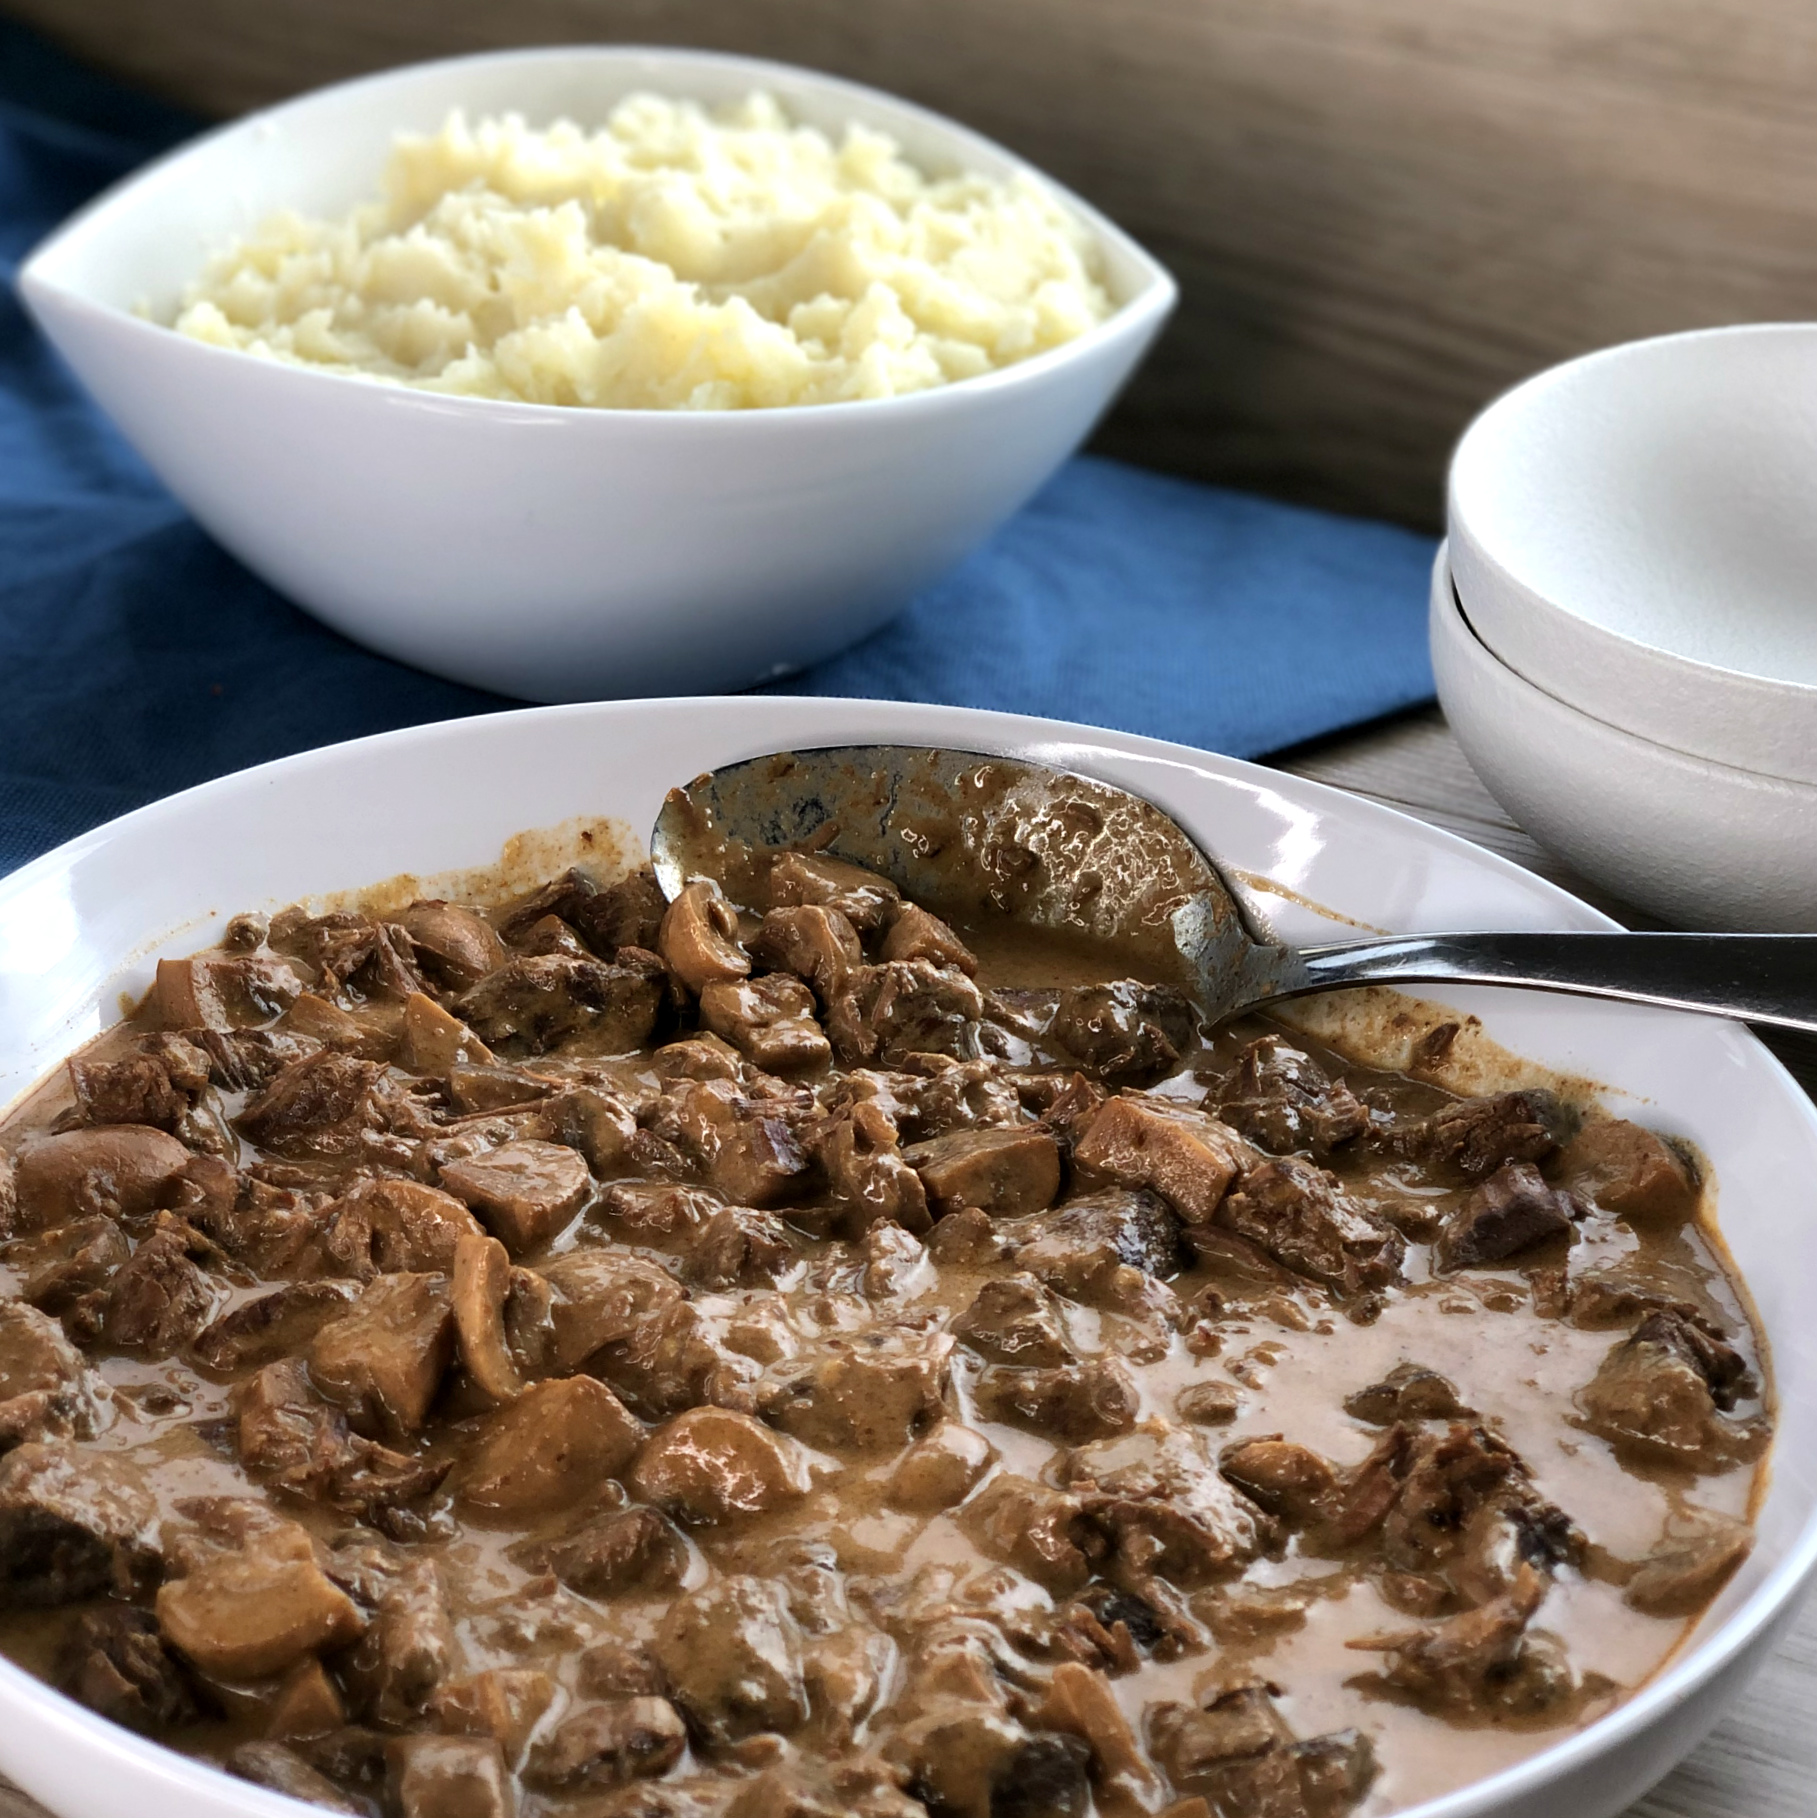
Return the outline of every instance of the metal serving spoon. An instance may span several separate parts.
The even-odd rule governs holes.
[[[1490,932],[1371,938],[1292,950],[1256,931],[1212,858],[1157,806],[1114,786],[1016,759],[934,748],[870,744],[774,754],[709,772],[667,797],[651,839],[658,881],[671,899],[691,878],[713,877],[736,903],[766,905],[768,868],[783,848],[845,859],[887,876],[901,891],[969,929],[1005,921],[1118,952],[1136,973],[1178,983],[1213,1023],[1279,999],[1365,984],[1454,983],[1507,985],[1635,1001],[1817,1032],[1817,936],[1598,932]]]

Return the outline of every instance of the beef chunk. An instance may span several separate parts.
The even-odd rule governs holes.
[[[273,945],[306,961],[317,973],[325,995],[340,995],[348,985],[356,985],[364,994],[400,999],[421,988],[422,980],[415,963],[414,946],[406,930],[399,924],[381,921],[357,911],[333,911],[310,918],[295,908],[281,912],[272,922],[269,937]]]
[[[289,962],[269,953],[240,955],[204,954],[185,959],[159,960],[149,1006],[162,1029],[185,1032],[197,1029],[228,1030],[265,1021],[287,1008],[303,990],[305,981]]]
[[[1563,1185],[1582,1197],[1588,1198],[1641,1229],[1672,1229],[1694,1216],[1698,1205],[1698,1185],[1687,1162],[1657,1134],[1627,1120],[1604,1118],[1588,1122],[1558,1157],[1557,1170]]]
[[[89,1372],[83,1357],[56,1321],[34,1307],[14,1301],[0,1301],[0,1451],[29,1440],[92,1438],[100,1425],[99,1381]]]
[[[890,1222],[912,1232],[925,1232],[931,1221],[924,1182],[898,1147],[896,1126],[878,1105],[860,1100],[826,1124],[815,1139],[815,1152],[835,1196],[846,1209],[845,1224],[859,1231],[880,1222]]]
[[[979,1378],[974,1391],[980,1410],[987,1418],[1016,1424],[1073,1445],[1127,1431],[1137,1421],[1141,1395],[1125,1367],[1112,1357],[1050,1369],[989,1368]]]
[[[386,1117],[377,1092],[382,1070],[376,1063],[327,1049],[321,1049],[290,1063],[251,1101],[234,1122],[243,1137],[282,1156],[341,1156],[358,1151],[363,1134],[383,1128]]]
[[[1156,1574],[1180,1585],[1195,1585],[1223,1575],[1255,1556],[1275,1536],[1275,1525],[1257,1505],[1219,1474],[1197,1435],[1152,1419],[1127,1434],[1079,1447],[1064,1460],[1064,1476],[1093,1525],[1113,1542],[1120,1564],[1138,1580]]]
[[[447,1463],[409,1457],[349,1432],[344,1414],[313,1391],[304,1361],[292,1358],[270,1364],[235,1390],[236,1440],[240,1458],[247,1468],[283,1489],[319,1500],[343,1512],[377,1520],[430,1492],[447,1472]]]
[[[1474,1411],[1463,1405],[1453,1384],[1441,1374],[1414,1363],[1403,1361],[1381,1380],[1349,1395],[1343,1402],[1345,1411],[1358,1420],[1385,1427],[1399,1423],[1467,1417]]]
[[[1334,1176],[1297,1158],[1287,1157],[1253,1168],[1217,1211],[1218,1225],[1256,1244],[1284,1266],[1345,1296],[1398,1281],[1405,1244],[1394,1230],[1371,1217],[1345,1195]]]
[[[909,1334],[882,1328],[827,1342],[819,1353],[777,1366],[759,1394],[759,1409],[773,1425],[817,1448],[862,1452],[899,1448],[940,1416],[952,1340],[944,1334]]]
[[[660,1776],[678,1761],[687,1747],[687,1730],[679,1713],[665,1697],[639,1696],[604,1703],[584,1704],[566,1714],[549,1736],[536,1745],[523,1771],[526,1785],[545,1791],[618,1785],[630,1780]]]
[[[528,1566],[553,1572],[564,1584],[588,1597],[608,1597],[630,1591],[661,1591],[677,1587],[688,1570],[689,1553],[686,1541],[672,1523],[652,1508],[633,1507],[598,1515],[556,1541],[530,1543],[513,1556]]]
[[[912,1444],[892,1468],[885,1493],[890,1506],[912,1512],[935,1513],[960,1504],[984,1476],[995,1456],[995,1450],[983,1435],[956,1422],[944,1419]]]
[[[1352,1640],[1348,1647],[1382,1653],[1387,1661],[1378,1686],[1439,1715],[1480,1720],[1532,1715],[1574,1700],[1578,1690],[1568,1668],[1550,1645],[1528,1634],[1528,1626],[1546,1594],[1550,1580],[1533,1566],[1522,1566],[1515,1587],[1486,1604],[1413,1629]]]
[[[820,905],[775,908],[765,915],[751,943],[751,955],[762,964],[804,980],[825,1003],[837,992],[848,970],[863,964],[863,951],[854,927],[840,911]]]
[[[109,1343],[151,1357],[164,1357],[188,1344],[209,1320],[217,1303],[216,1289],[194,1259],[219,1253],[185,1221],[168,1213],[159,1213],[155,1228],[110,1279],[103,1324]]]
[[[1668,1527],[1659,1544],[1638,1563],[1624,1590],[1626,1603],[1649,1615],[1668,1618],[1689,1616],[1701,1611],[1744,1562],[1753,1548],[1754,1533],[1747,1523],[1715,1512],[1687,1507]]]
[[[1397,1571],[1426,1572],[1442,1569],[1463,1555],[1475,1521],[1486,1510],[1522,1511],[1522,1532],[1530,1535],[1535,1553],[1557,1551],[1561,1557],[1575,1546],[1568,1520],[1537,1498],[1525,1463],[1507,1443],[1479,1424],[1456,1422],[1441,1431],[1393,1427],[1345,1482],[1333,1526],[1340,1541],[1353,1542],[1379,1529],[1379,1545],[1385,1561]]]
[[[673,975],[686,990],[698,996],[708,984],[749,977],[751,960],[739,939],[737,913],[713,880],[701,879],[689,883],[668,907],[659,926],[657,950]]]
[[[199,1722],[205,1713],[196,1683],[180,1659],[164,1645],[152,1613],[132,1606],[113,1604],[84,1612],[66,1633],[59,1648],[55,1679],[63,1691],[112,1721],[144,1734],[155,1735]]]
[[[1738,1352],[1682,1314],[1663,1310],[1647,1316],[1630,1337],[1614,1347],[1578,1398],[1592,1430],[1612,1442],[1702,1471],[1754,1454],[1765,1436],[1755,1424],[1724,1420],[1719,1413],[1733,1409],[1739,1396],[1752,1390],[1751,1376]]]
[[[327,1214],[323,1247],[328,1257],[342,1272],[364,1280],[379,1272],[450,1272],[458,1242],[481,1228],[459,1199],[417,1181],[389,1177],[362,1181],[333,1203]]]
[[[616,1183],[601,1194],[594,1214],[629,1242],[670,1250],[690,1246],[724,1204],[717,1195],[707,1190],[666,1182],[630,1181]]]
[[[27,1442],[0,1459],[0,1608],[49,1608],[109,1593],[125,1598],[141,1595],[155,1583],[160,1571],[156,1504],[136,1467],[120,1456],[86,1450],[66,1442]]]
[[[223,1090],[256,1093],[268,1085],[285,1067],[325,1045],[317,1038],[294,1031],[251,1029],[230,1031],[192,1030],[186,1036],[207,1056],[210,1082]]]
[[[704,1404],[749,1406],[748,1383],[758,1373],[752,1361],[728,1350],[716,1325],[696,1305],[670,1297],[635,1319],[622,1332],[595,1351],[587,1362],[590,1372],[606,1381],[636,1413],[655,1420]],[[556,1309],[559,1344],[562,1308]]]
[[[605,1385],[587,1376],[539,1382],[489,1418],[463,1456],[457,1476],[457,1491],[467,1505],[515,1519],[572,1505],[599,1492],[606,1480],[623,1475],[644,1439],[643,1428]]]
[[[1571,1233],[1583,1209],[1570,1193],[1550,1187],[1530,1164],[1510,1163],[1477,1186],[1444,1226],[1435,1248],[1435,1264],[1441,1272],[1492,1266]]]
[[[1189,1224],[1209,1222],[1252,1152],[1235,1132],[1215,1118],[1167,1101],[1126,1094],[1110,1099],[1091,1117],[1074,1144],[1073,1161],[1089,1177],[1132,1187],[1149,1187],[1166,1199]]]
[[[512,1818],[514,1803],[508,1772],[499,1743],[489,1738],[416,1734],[399,1737],[388,1746],[390,1800],[400,1818]]]
[[[1215,1090],[1218,1112],[1224,1121],[1264,1148],[1280,1155],[1303,1150],[1321,1158],[1363,1133],[1369,1126],[1369,1114],[1344,1082],[1332,1080],[1308,1054],[1272,1034],[1249,1043]]]
[[[1016,1475],[1001,1473],[991,1478],[960,1512],[959,1523],[980,1551],[1017,1569],[1056,1596],[1069,1595],[1086,1585],[1095,1564],[1109,1549],[1101,1533],[1087,1519],[1081,1498]]]
[[[1151,1193],[1114,1190],[1069,1201],[1057,1209],[1003,1227],[1012,1242],[1015,1265],[1071,1299],[1117,1308],[1137,1298],[1143,1278],[1173,1275],[1183,1264],[1179,1221],[1160,1198]]]
[[[1059,993],[1054,1015],[1046,1030],[1046,1043],[1090,1075],[1110,1081],[1140,1083],[1154,1079],[1173,1068],[1194,1037],[1198,1020],[1186,998],[1173,988],[1127,981],[1064,987]]]
[[[1564,1113],[1552,1094],[1539,1091],[1520,1091],[1460,1100],[1419,1121],[1391,1131],[1385,1140],[1392,1153],[1449,1166],[1470,1180],[1483,1180],[1511,1162],[1541,1162],[1555,1150]]]
[[[629,1053],[648,1040],[656,1024],[664,993],[664,979],[653,959],[642,959],[633,951],[615,963],[557,955],[518,957],[487,975],[455,1001],[454,1009],[488,1047],[512,1055],[537,1055],[574,1043],[598,1055]]]
[[[709,1744],[722,1746],[763,1730],[786,1734],[804,1724],[809,1714],[799,1631],[780,1587],[749,1576],[726,1576],[677,1599],[666,1613],[651,1649],[689,1723]]]
[[[730,1081],[685,1081],[672,1084],[650,1114],[650,1130],[674,1145],[724,1198],[743,1205],[768,1206],[798,1190],[810,1174],[810,1158],[795,1124],[812,1100],[748,1096]]]
[[[787,853],[773,862],[768,880],[771,908],[817,905],[840,912],[860,934],[882,927],[896,912],[901,899],[897,888],[885,878],[861,866],[819,854]]]
[[[123,1124],[78,1129],[26,1139],[15,1158],[16,1225],[25,1232],[42,1230],[101,1215],[128,1222],[147,1218],[159,1207],[168,1204],[192,1156],[175,1137],[148,1126]]]
[[[812,1486],[808,1458],[798,1443],[738,1411],[699,1406],[675,1417],[649,1438],[633,1469],[630,1486],[635,1495],[692,1523],[716,1523],[777,1508],[799,1499]]]
[[[854,1066],[875,1061],[894,1066],[911,1054],[932,1053],[967,1059],[976,1055],[977,1025],[985,1010],[979,988],[962,971],[920,959],[852,968],[826,1006],[826,1029],[840,1062]]]
[[[508,1143],[490,1151],[445,1165],[440,1174],[443,1185],[472,1210],[513,1255],[521,1255],[550,1241],[572,1218],[591,1192],[591,1179],[583,1158],[571,1148],[534,1139]]]
[[[459,1656],[440,1573],[432,1559],[375,1543],[356,1534],[340,1542],[326,1560],[326,1569],[370,1614],[363,1636],[338,1664],[350,1695],[367,1721],[389,1729],[408,1727],[453,1669]]]
[[[602,890],[568,904],[561,912],[599,954],[607,954],[625,946],[649,951],[657,948],[661,923],[668,905],[652,868],[647,864]]]
[[[773,1071],[788,1071],[824,1063],[832,1057],[830,1043],[814,1017],[814,996],[805,984],[785,974],[774,973],[758,979],[711,980],[701,988],[699,1010],[703,1026],[730,1043],[757,1066]]]
[[[309,1345],[308,1360],[310,1375],[324,1395],[344,1409],[355,1427],[368,1433],[411,1434],[420,1429],[453,1354],[454,1335],[448,1277],[439,1274],[397,1273],[374,1278],[350,1311],[320,1329]]]
[[[992,1362],[1040,1368],[1056,1368],[1075,1360],[1062,1326],[1058,1299],[1031,1274],[1017,1273],[983,1283],[968,1309],[950,1326],[954,1336]]]
[[[169,1643],[202,1670],[221,1679],[261,1679],[277,1675],[302,1657],[343,1647],[363,1633],[366,1623],[350,1599],[320,1569],[310,1537],[301,1526],[272,1516],[258,1503],[223,1504],[211,1501],[185,1507],[218,1526],[222,1544],[209,1547],[182,1577],[166,1582],[156,1595],[158,1624]]]
[[[131,1245],[114,1219],[96,1214],[9,1243],[4,1258],[21,1279],[20,1298],[32,1308],[63,1318],[67,1328],[86,1340],[98,1335],[106,1304],[105,1290],[114,1273],[128,1260]]]
[[[1176,1701],[1151,1705],[1146,1720],[1149,1747],[1179,1793],[1199,1795],[1215,1813],[1252,1813],[1269,1818],[1342,1818],[1366,1797],[1378,1774],[1372,1747],[1366,1735],[1351,1730],[1298,1742],[1275,1707],[1269,1686],[1255,1682],[1215,1685],[1199,1709]]]
[[[439,899],[418,899],[404,912],[403,925],[411,940],[418,964],[442,983],[456,990],[466,990],[507,963],[509,956],[501,939],[489,923],[473,911]]]
[[[598,892],[593,878],[577,866],[572,866],[559,876],[508,903],[494,913],[492,917],[505,941],[515,944],[523,940],[538,923],[552,916],[572,921]]]
[[[92,1125],[142,1125],[176,1132],[192,1110],[210,1078],[209,1055],[177,1034],[161,1033],[139,1038],[128,1053],[113,1061],[72,1058],[67,1067],[82,1120]]]
[[[371,1818],[371,1808],[365,1800],[343,1788],[304,1759],[295,1749],[284,1743],[272,1741],[254,1741],[238,1744],[226,1758],[226,1771],[242,1779],[303,1802],[357,1818]]]
[[[723,1207],[716,1212],[684,1257],[684,1273],[690,1282],[709,1289],[774,1285],[792,1273],[800,1262],[800,1246],[780,1218],[747,1207]]]
[[[1032,1124],[1014,1128],[986,1128],[959,1130],[910,1147],[904,1157],[919,1175],[936,1217],[974,1205],[992,1216],[1013,1217],[1041,1211],[1052,1203],[1060,1188],[1061,1168],[1059,1148],[1050,1133]]]
[[[339,1281],[306,1281],[282,1285],[246,1301],[219,1316],[196,1336],[189,1349],[192,1357],[209,1370],[228,1377],[303,1351],[324,1324],[346,1312],[354,1296],[353,1287]]]
[[[614,1355],[628,1349],[652,1316],[662,1314],[681,1300],[681,1290],[674,1278],[653,1262],[612,1249],[574,1249],[550,1261],[541,1272],[554,1294],[552,1310],[556,1368],[569,1372],[608,1352]]]

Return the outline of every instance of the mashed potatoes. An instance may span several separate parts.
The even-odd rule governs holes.
[[[790,122],[772,97],[759,93],[716,115],[693,103],[636,94],[591,135],[568,121],[537,132],[513,115],[471,124],[457,114],[433,137],[400,135],[384,177],[383,198],[333,222],[283,214],[215,259],[185,295],[174,326],[193,338],[289,361],[462,395],[610,408],[739,409],[886,397],[964,380],[1017,362],[1079,336],[1112,311],[1089,235],[1033,180],[922,176],[885,135],[853,125],[839,142]]]

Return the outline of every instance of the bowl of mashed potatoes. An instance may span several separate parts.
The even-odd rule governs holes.
[[[1167,271],[1112,223],[986,139],[882,93],[791,67],[712,53],[590,46],[488,55],[418,66],[327,89],[210,134],[112,190],[35,251],[20,291],[43,329],[163,480],[220,542],[299,605],[363,644],[452,678],[538,701],[739,688],[804,666],[875,629],[1012,514],[1080,443],[1145,353],[1176,299]]]

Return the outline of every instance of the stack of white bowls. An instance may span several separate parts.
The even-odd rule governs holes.
[[[1430,635],[1440,698],[1460,742],[1491,792],[1529,831],[1607,889],[1679,926],[1747,930],[1817,931],[1817,324],[1720,329],[1618,346],[1539,375],[1498,400],[1467,431],[1453,459],[1447,529],[1433,577]]]

